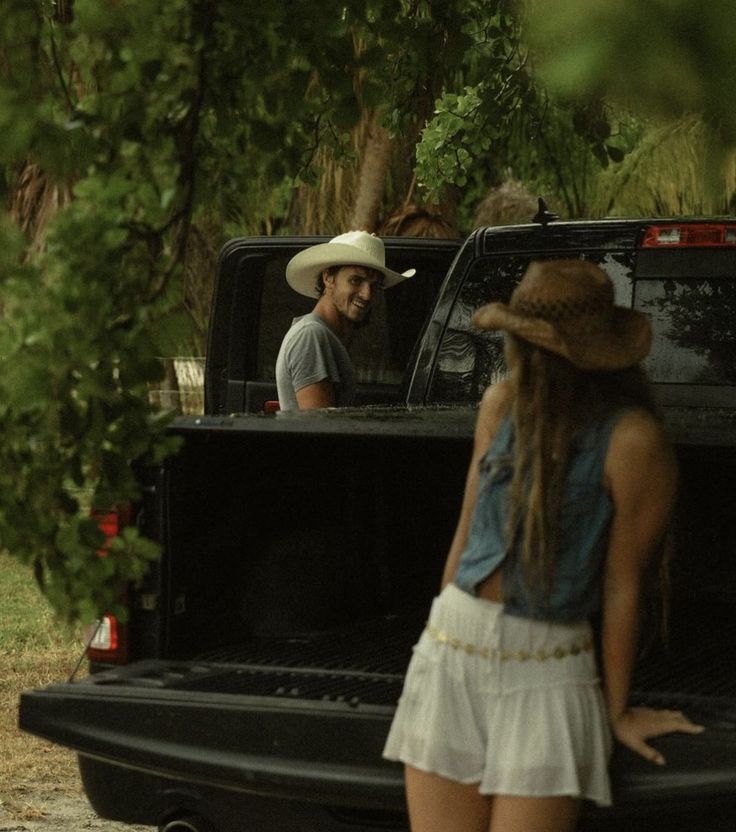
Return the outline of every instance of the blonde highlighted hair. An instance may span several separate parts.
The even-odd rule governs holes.
[[[571,442],[579,431],[623,407],[639,407],[656,412],[647,378],[638,366],[616,371],[582,371],[564,358],[506,333],[506,358],[510,370],[511,410],[515,439],[514,466],[506,531],[509,549],[514,550],[521,537],[520,554],[526,577],[534,602],[539,606],[551,592],[556,560],[560,545],[561,513]]]

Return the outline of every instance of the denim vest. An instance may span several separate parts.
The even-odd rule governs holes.
[[[518,541],[513,551],[507,552],[506,518],[513,467],[513,431],[511,417],[507,416],[480,464],[476,505],[466,546],[461,555],[454,583],[468,593],[475,594],[477,585],[501,566],[505,612],[510,614],[537,619],[560,621],[579,621],[590,617],[601,608],[602,576],[608,531],[613,505],[603,485],[603,468],[611,434],[623,411],[617,411],[608,418],[581,431],[572,441],[562,503],[560,546],[554,571],[551,592],[547,598],[543,592],[531,593],[526,583]]]

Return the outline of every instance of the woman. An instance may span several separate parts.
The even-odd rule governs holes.
[[[638,365],[650,349],[651,329],[642,313],[614,305],[612,284],[606,274],[593,264],[578,259],[531,263],[508,305],[493,302],[477,311],[473,320],[479,328],[505,331],[509,378],[487,389],[481,402],[462,510],[445,567],[442,592],[434,601],[426,629],[417,643],[384,755],[404,762],[410,820],[414,832],[527,830],[557,832],[573,830],[583,798],[607,806],[611,801],[607,768],[612,736],[654,764],[665,762],[646,739],[674,731],[702,731],[679,712],[627,707],[629,685],[636,654],[643,582],[658,558],[677,490],[674,454],[655,415],[646,381]],[[589,619],[602,613],[600,683]]]

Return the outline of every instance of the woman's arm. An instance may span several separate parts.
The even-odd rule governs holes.
[[[691,723],[680,712],[628,707],[629,687],[638,647],[643,575],[666,533],[675,501],[677,472],[674,454],[659,424],[645,411],[632,411],[622,417],[614,431],[606,458],[605,475],[614,506],[605,570],[603,607],[602,658],[606,704],[612,731],[620,742],[654,763],[663,764],[664,758],[645,741],[649,738],[674,731],[699,732],[702,728]]]
[[[496,434],[508,408],[509,398],[508,385],[504,380],[486,389],[481,402],[475,429],[473,452],[468,471],[460,516],[446,562],[441,583],[442,588],[453,580],[460,556],[466,544],[476,500],[479,464]]]

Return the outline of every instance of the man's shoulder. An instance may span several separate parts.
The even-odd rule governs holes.
[[[314,360],[316,356],[333,356],[332,360],[341,361],[348,357],[344,347],[335,333],[318,316],[310,314],[296,320],[283,339],[280,352],[289,365],[295,361],[301,362]]]
[[[310,313],[294,320],[284,339],[284,343],[291,343],[295,341],[305,340],[318,341],[331,340],[332,333],[327,325],[316,315]]]
[[[287,334],[305,331],[324,333],[329,334],[331,329],[321,317],[314,313],[308,313],[299,317],[293,319],[292,324]]]

